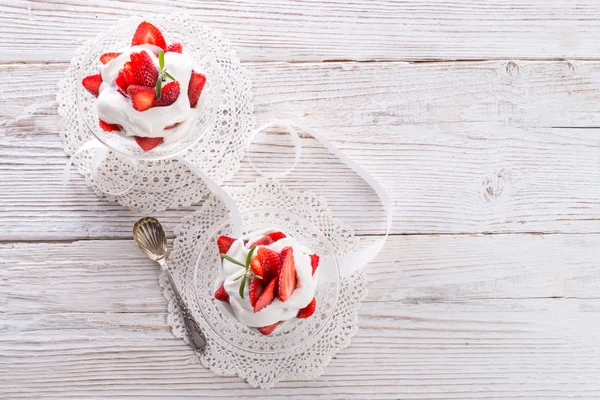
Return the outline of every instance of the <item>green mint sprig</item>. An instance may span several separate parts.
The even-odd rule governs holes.
[[[160,100],[162,92],[162,84],[166,76],[176,82],[176,79],[166,71],[165,67],[164,56],[164,51],[160,50],[158,57],[160,70],[156,85],[156,100]]]
[[[222,258],[227,260],[237,265],[241,266],[245,269],[245,273],[237,277],[234,281],[242,279],[239,289],[239,294],[242,299],[244,298],[244,290],[247,279],[257,278],[262,280],[262,277],[253,273],[250,268],[250,263],[252,259],[252,256],[256,249],[256,246],[253,246],[248,253],[244,264],[223,253],[220,254]]]

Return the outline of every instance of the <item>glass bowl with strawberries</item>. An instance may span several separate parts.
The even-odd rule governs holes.
[[[327,327],[338,300],[340,278],[338,261],[331,243],[319,228],[303,217],[282,209],[274,208],[254,208],[242,212],[245,233],[239,238],[231,237],[232,221],[227,219],[215,224],[215,228],[207,235],[199,254],[195,270],[195,284],[198,306],[208,327],[225,342],[244,351],[266,353],[279,353],[288,351],[304,344]]]
[[[121,154],[138,159],[156,160],[171,157],[188,149],[199,141],[213,127],[218,110],[220,89],[218,74],[218,64],[203,43],[183,28],[164,19],[155,21],[148,19],[127,20],[97,38],[80,67],[81,82],[76,91],[77,108],[84,126],[109,148]]]

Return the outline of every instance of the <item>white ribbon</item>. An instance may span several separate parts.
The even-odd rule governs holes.
[[[384,245],[392,226],[392,207],[391,202],[384,188],[364,170],[329,142],[323,136],[307,126],[292,121],[282,120],[274,120],[259,127],[251,133],[248,140],[247,151],[249,162],[253,169],[261,176],[271,178],[281,178],[290,174],[300,160],[301,152],[301,144],[299,135],[294,127],[299,128],[309,134],[343,162],[347,166],[361,177],[374,191],[378,196],[383,206],[386,217],[386,228],[385,235],[370,246],[351,254],[339,257],[338,259],[343,275],[349,275],[375,258]],[[266,129],[275,126],[282,126],[290,133],[295,149],[295,157],[291,166],[284,172],[268,173],[258,168],[252,161],[250,154],[250,147],[256,136]],[[232,234],[235,238],[243,234],[243,222],[238,208],[231,196],[215,182],[197,167],[181,156],[176,156],[175,159],[184,164],[194,173],[199,176],[211,191],[223,199],[229,209],[232,222]],[[94,171],[106,157],[108,153],[105,146],[96,139],[92,139],[80,147],[71,157],[66,164],[63,175],[63,182],[65,186],[69,180],[71,167],[74,158],[82,152],[94,148],[98,149],[92,162],[92,167]],[[118,193],[106,193],[114,196],[126,194],[135,185],[135,178],[129,187]]]
[[[294,127],[299,128],[309,134],[329,150],[332,154],[336,156],[347,166],[361,177],[375,192],[378,196],[383,206],[386,217],[386,229],[384,237],[367,247],[354,253],[347,255],[338,258],[340,266],[343,275],[349,275],[375,258],[384,245],[392,226],[392,205],[388,195],[384,188],[362,168],[355,163],[347,156],[341,152],[321,135],[312,129],[296,122],[284,120],[274,120],[259,127],[250,135],[247,150],[250,164],[259,175],[272,178],[284,177],[292,171],[299,161],[301,152],[301,145],[299,136]],[[291,136],[295,147],[295,159],[290,168],[280,173],[265,173],[258,168],[252,163],[250,155],[250,147],[255,137],[265,129],[273,126],[281,126],[287,129]]]

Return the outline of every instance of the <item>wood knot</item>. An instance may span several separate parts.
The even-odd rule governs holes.
[[[506,65],[505,69],[507,74],[510,78],[514,80],[518,78],[520,74],[520,68],[518,64],[512,61],[511,61],[506,64]]]
[[[486,202],[490,202],[499,197],[505,192],[505,183],[508,177],[508,173],[505,169],[501,169],[485,177],[483,181],[483,196]]]

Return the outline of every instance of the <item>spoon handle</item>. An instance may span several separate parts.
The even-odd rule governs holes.
[[[206,346],[206,341],[199,326],[193,317],[190,311],[180,294],[169,270],[166,265],[164,259],[159,261],[162,268],[166,271],[167,277],[175,295],[177,303],[182,313],[185,326],[191,343],[194,350],[200,351]]]

